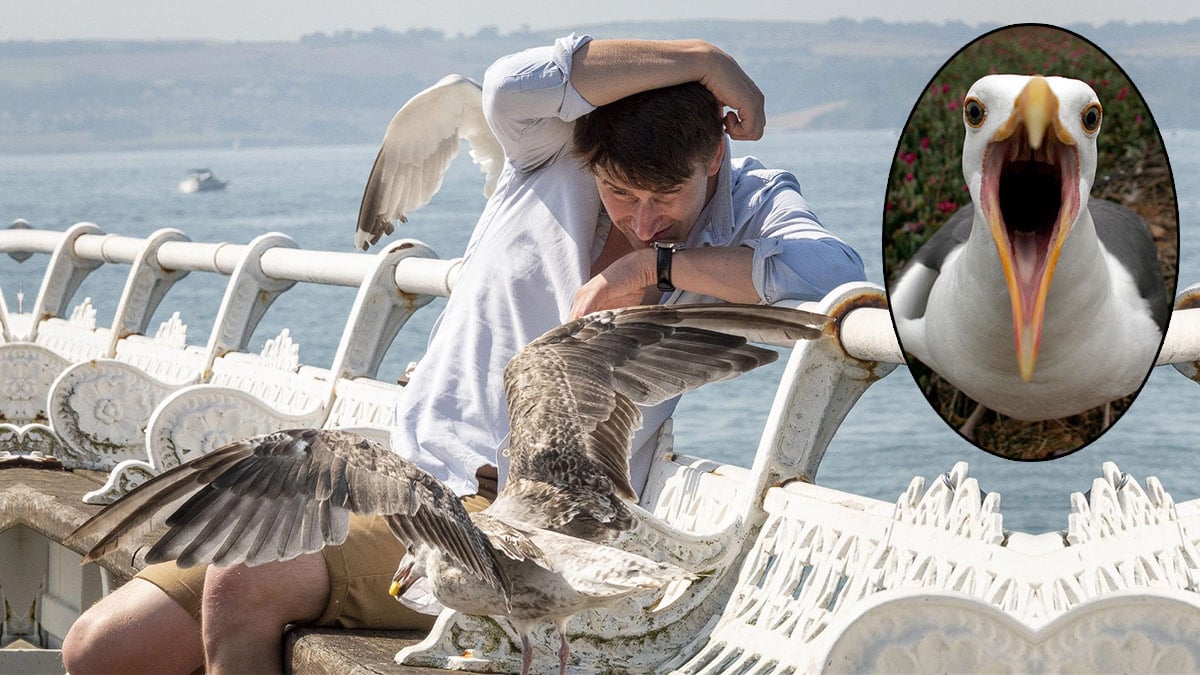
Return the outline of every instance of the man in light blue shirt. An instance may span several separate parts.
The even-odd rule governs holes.
[[[505,150],[505,168],[469,242],[460,278],[431,338],[430,347],[399,401],[393,447],[462,494],[478,491],[477,477],[493,477],[508,424],[502,370],[519,348],[564,320],[599,309],[651,302],[773,302],[786,298],[817,299],[839,284],[864,278],[860,256],[819,224],[790,173],[768,170],[751,158],[730,161],[726,136],[740,140],[760,139],[765,124],[762,93],[731,57],[705,42],[600,40],[571,35],[550,46],[504,57],[485,76],[484,102],[489,124]],[[387,583],[404,551],[380,518],[356,520],[345,544],[286,562],[259,566],[179,570],[134,579],[101,601],[75,624],[64,645],[64,660],[74,675],[95,671],[211,672],[277,672],[282,668],[282,630],[288,623],[381,628],[413,627],[387,594]],[[632,446],[641,450],[675,405],[671,402],[645,412],[645,427]],[[643,485],[651,455],[636,449],[631,461],[634,486]]]
[[[484,112],[505,153],[505,168],[469,243],[459,282],[431,337],[429,348],[399,400],[392,447],[464,495],[475,492],[476,472],[497,463],[496,451],[508,434],[508,414],[502,386],[503,368],[521,347],[561,322],[596,310],[643,303],[743,302],[769,303],[788,298],[814,301],[840,284],[865,278],[858,253],[820,225],[790,172],[767,170],[753,157],[730,161],[725,132],[744,139],[762,136],[761,93],[728,56],[706,43],[606,41],[571,35],[548,47],[532,49],[499,59],[484,76]],[[652,458],[648,440],[674,409],[675,399],[645,412],[645,425],[633,442],[632,485],[643,486]],[[658,290],[658,241],[682,244],[682,250],[669,252],[671,291]],[[717,102],[739,109],[721,118]],[[680,68],[679,63],[694,63],[696,71]],[[705,75],[715,81],[696,84]]]

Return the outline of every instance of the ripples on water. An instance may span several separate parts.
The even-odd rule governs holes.
[[[199,151],[167,151],[0,157],[0,223],[22,217],[38,228],[61,229],[81,220],[95,222],[106,232],[140,237],[165,226],[181,229],[194,240],[244,243],[264,232],[283,231],[304,248],[351,251],[353,226],[362,188],[376,150],[372,145]],[[985,490],[1001,492],[1006,528],[1034,532],[1065,529],[1071,491],[1087,491],[1104,461],[1112,460],[1139,480],[1158,475],[1178,502],[1200,496],[1200,464],[1193,454],[1196,425],[1189,414],[1200,398],[1196,385],[1169,368],[1157,368],[1143,392],[1111,431],[1083,450],[1053,462],[1022,463],[994,458],[960,439],[927,405],[903,367],[871,387],[848,417],[828,448],[817,477],[820,484],[892,502],[916,475],[930,479],[965,460]],[[894,132],[788,132],[754,144],[735,144],[735,154],[755,154],[769,166],[792,169],[824,224],[856,247],[866,261],[869,280],[882,283],[880,222],[886,179],[896,139]],[[769,367],[685,396],[676,417],[676,445],[681,452],[749,466],[783,366],[783,360]],[[250,345],[255,350],[286,326],[301,346],[302,362],[328,367],[356,291],[301,284],[280,298],[265,317]],[[443,257],[459,256],[483,203],[482,180],[464,154],[454,164],[440,193],[403,228],[403,235],[423,240]],[[1198,281],[1195,230],[1200,196],[1191,186],[1200,185],[1200,131],[1165,133],[1179,195],[1182,239],[1180,289]],[[189,327],[189,344],[205,344],[225,286],[225,278],[196,273],[176,284],[153,319],[154,326],[178,310]],[[425,338],[443,300],[417,313],[397,339],[380,370],[382,379],[395,379],[423,351]],[[38,256],[20,265],[5,257],[0,262],[0,282],[9,310],[17,310],[17,290],[24,290],[24,307],[32,307],[47,257]],[[92,296],[101,326],[110,323],[128,267],[112,265],[93,272],[73,301]],[[175,187],[189,168],[206,165],[232,183],[223,193],[180,194]]]

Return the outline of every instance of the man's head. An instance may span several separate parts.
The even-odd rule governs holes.
[[[708,90],[698,83],[694,82],[635,94],[601,107],[576,122],[574,133],[574,149],[595,175],[601,198],[613,222],[634,244],[685,239],[696,219],[711,195],[716,175],[724,158],[723,126],[717,101]]]

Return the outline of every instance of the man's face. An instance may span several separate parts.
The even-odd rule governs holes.
[[[712,193],[723,153],[723,143],[711,163],[698,163],[690,176],[683,183],[668,191],[653,191],[635,188],[610,175],[598,167],[594,175],[602,203],[617,229],[624,234],[634,248],[646,248],[656,241],[686,241],[691,229]]]

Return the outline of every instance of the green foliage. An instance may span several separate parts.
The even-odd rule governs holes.
[[[1098,48],[1070,32],[1046,26],[1015,26],[990,33],[965,47],[939,70],[920,96],[901,135],[891,170],[884,219],[884,265],[888,278],[894,278],[902,266],[954,211],[971,201],[961,171],[961,151],[964,132],[960,102],[971,85],[984,75],[1002,73],[1057,75],[1086,81],[1096,92],[1105,111],[1098,141],[1098,165],[1106,173],[1118,172],[1142,162],[1148,154],[1163,152],[1145,103],[1122,70]]]

